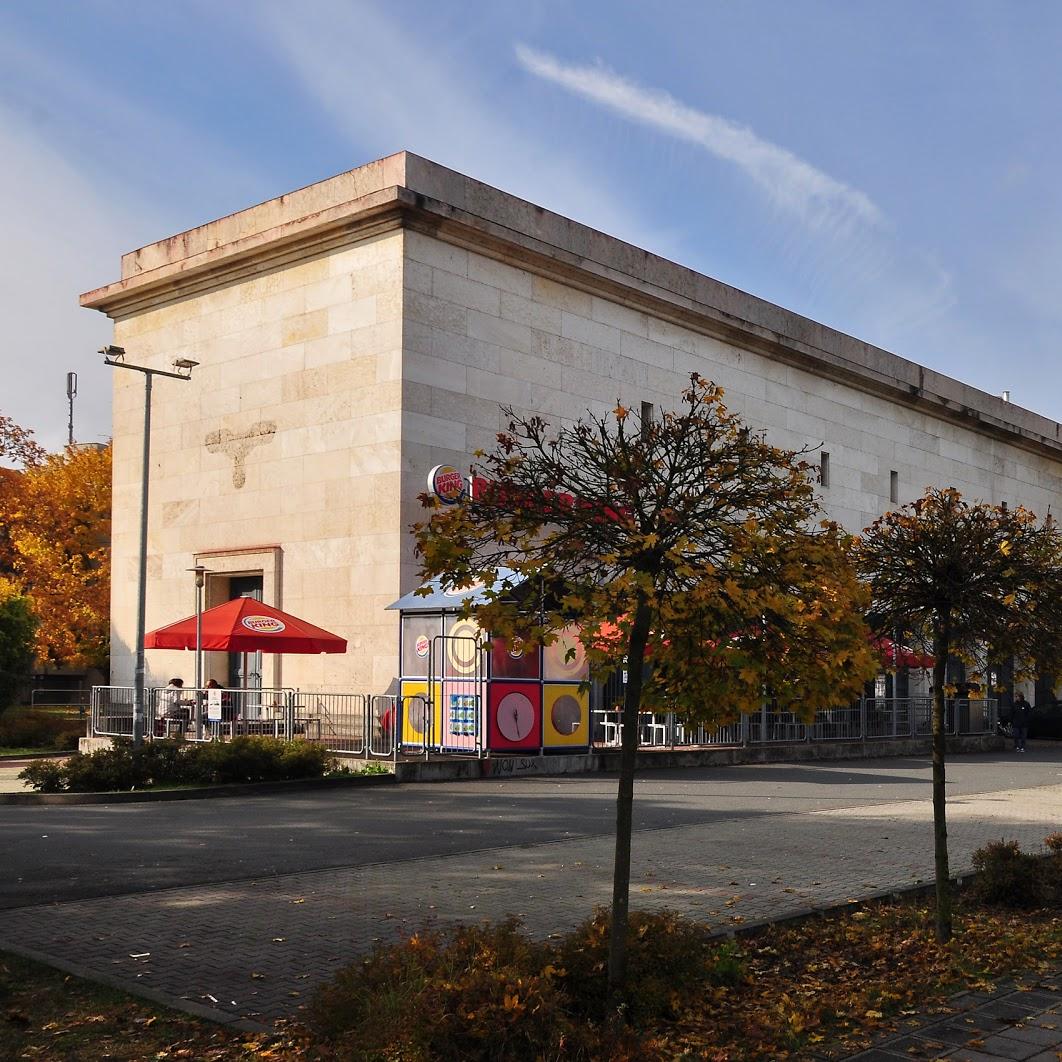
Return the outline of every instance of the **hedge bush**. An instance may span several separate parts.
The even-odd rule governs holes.
[[[633,912],[630,917],[628,993],[624,1018],[611,1007],[606,981],[609,914],[603,911],[558,942],[533,942],[513,918],[499,924],[423,931],[398,944],[377,947],[366,960],[345,969],[318,990],[305,1015],[323,1059],[435,1059],[621,1059],[645,1057],[640,1029],[676,1017],[713,986],[738,984],[745,976],[734,945],[710,940],[707,927],[670,913]]]
[[[627,964],[629,985],[636,986],[625,1002],[628,1018],[637,1025],[676,1017],[702,994],[706,986],[740,984],[745,974],[733,944],[712,939],[707,925],[685,920],[672,912],[650,913],[630,911]],[[562,982],[581,1015],[598,1021],[608,1016],[607,960],[611,925],[611,909],[602,909],[558,944],[556,964],[563,970]]]
[[[986,905],[1020,909],[1030,909],[1062,905],[1062,834],[1054,833],[1046,838],[1044,843],[1048,850],[1047,856],[1022,852],[1017,841],[999,840],[978,849],[973,856],[973,864],[977,874],[971,886],[971,893],[974,900]]]
[[[29,710],[10,709],[0,714],[0,747],[26,749],[46,749],[58,751],[77,749],[79,739],[84,733],[84,724],[68,715]]]
[[[311,743],[290,743],[267,737],[246,736],[236,738],[230,742],[189,743],[179,739],[150,741],[137,748],[127,741],[90,754],[73,756],[62,762],[38,762],[26,768],[19,776],[40,792],[108,792],[164,786],[280,781],[321,777],[331,769],[334,759],[327,749]]]

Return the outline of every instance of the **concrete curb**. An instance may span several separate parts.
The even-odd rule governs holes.
[[[5,942],[0,950],[65,972],[88,982],[108,987],[129,995],[137,996],[177,1012],[183,1012],[200,1019],[205,1019],[226,1027],[249,1033],[276,1034],[276,1029],[271,1026],[245,1018],[238,1018],[195,1001],[174,997],[145,985],[126,981],[32,949]]]
[[[798,743],[687,749],[641,749],[637,755],[636,770],[736,765],[762,763],[827,761],[928,755],[931,750],[931,738],[871,741]],[[455,758],[397,763],[394,771],[399,782],[425,782],[619,772],[620,750],[596,750],[586,753],[550,755],[502,756],[481,759]],[[972,735],[948,739],[948,754],[996,751],[1005,748],[1005,739],[994,735]]]
[[[711,932],[708,936],[729,939],[747,936],[755,936],[777,926],[802,923],[806,921],[832,917],[862,910],[882,902],[907,900],[922,896],[935,896],[935,881],[924,881],[912,885],[881,890],[850,901],[825,907],[811,907],[791,912],[774,919],[763,919],[753,922],[722,927]],[[953,876],[950,880],[955,889],[962,890],[971,885],[977,875],[973,871]]]
[[[193,788],[92,793],[28,793],[0,794],[0,805],[80,805],[137,803],[238,797],[260,795],[272,795],[310,790],[395,785],[398,780],[394,774],[354,776],[344,777],[213,786]]]

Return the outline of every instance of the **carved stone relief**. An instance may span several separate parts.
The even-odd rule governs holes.
[[[245,485],[246,479],[245,460],[252,449],[269,441],[276,431],[276,423],[271,421],[258,421],[246,430],[238,433],[226,428],[211,432],[205,436],[204,441],[207,450],[212,453],[223,453],[230,457],[233,465],[232,480],[234,488],[240,489]]]

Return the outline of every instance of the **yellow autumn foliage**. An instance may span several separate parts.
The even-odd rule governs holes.
[[[14,586],[29,599],[38,622],[36,653],[39,662],[74,667],[107,666],[109,635],[111,488],[111,448],[69,448],[19,472],[4,477],[0,494],[0,512],[4,549],[0,562]]]

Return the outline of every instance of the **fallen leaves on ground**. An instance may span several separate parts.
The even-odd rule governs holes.
[[[740,985],[711,987],[675,1022],[644,1030],[642,1057],[647,1060],[707,1059],[711,1062],[756,1062],[844,1057],[868,1045],[872,1037],[919,1013],[944,1012],[947,996],[962,989],[989,990],[998,977],[1019,972],[1035,976],[1062,962],[1062,920],[1055,911],[1012,912],[967,907],[959,910],[953,943],[940,948],[933,938],[931,909],[917,902],[870,905],[859,912],[774,928],[734,942],[745,973]],[[0,1040],[15,1058],[78,1062],[106,1058],[122,1062],[163,1062],[180,1059],[233,1062],[256,1059],[299,1062],[327,1057],[307,1032],[291,1024],[271,1036],[250,1036],[159,1007],[12,956],[0,956]]]
[[[662,1043],[678,1055],[684,1048],[698,1058],[711,1049],[729,1062],[847,1056],[905,1016],[939,1009],[949,995],[961,990],[990,990],[995,979],[1018,971],[1034,975],[1054,968],[1062,957],[1062,919],[1053,911],[1020,912],[967,908],[956,919],[956,936],[948,946],[937,945],[933,934],[931,909],[917,903],[873,905],[857,913],[772,928],[739,944],[747,972],[742,985],[716,989],[671,1029],[659,1030]],[[836,1045],[824,1050],[824,1040]]]

